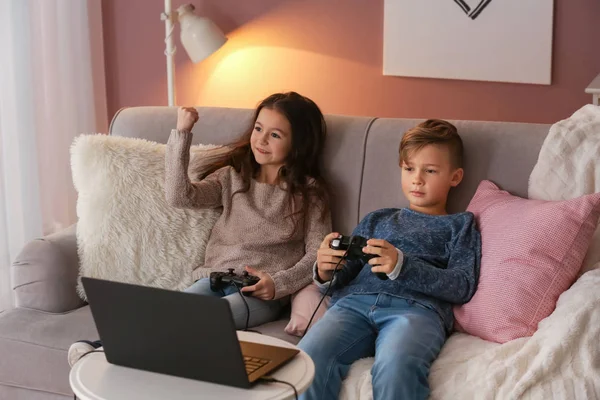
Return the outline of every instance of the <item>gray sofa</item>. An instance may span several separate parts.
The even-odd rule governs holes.
[[[76,226],[28,243],[13,264],[14,285],[16,308],[0,313],[0,399],[64,399],[72,396],[68,381],[69,368],[66,359],[66,352],[71,343],[80,338],[98,338],[88,306],[78,298],[75,289],[78,266]],[[400,191],[400,171],[397,165],[399,140],[404,132],[421,120],[326,115],[329,130],[325,153],[325,169],[332,197],[333,221],[335,231],[350,232],[365,213],[383,207],[402,207],[407,205]],[[450,194],[449,212],[464,211],[481,179],[490,179],[506,190],[521,196],[527,196],[527,181],[549,129],[549,125],[464,121],[454,121],[463,139],[466,152],[464,182]],[[176,109],[165,107],[140,107],[122,109],[111,122],[110,134],[143,138],[164,143],[176,121]],[[194,130],[195,143],[226,143],[239,133],[249,124],[252,111],[243,109],[201,108],[199,121]],[[263,333],[297,342],[297,338],[286,335],[283,330],[287,321],[284,315],[281,320],[259,327]]]

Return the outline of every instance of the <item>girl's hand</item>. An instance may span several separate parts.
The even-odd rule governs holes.
[[[273,280],[271,276],[264,272],[258,271],[246,265],[245,269],[248,273],[257,277],[260,279],[258,283],[252,286],[248,286],[241,289],[242,292],[253,292],[250,294],[254,297],[264,300],[273,300],[275,293],[275,285]]]
[[[330,241],[340,236],[338,232],[333,232],[324,237],[317,254],[317,273],[319,278],[322,282],[326,282],[332,279],[333,275],[333,271],[338,263],[340,262],[338,269],[342,268],[346,264],[346,260],[340,261],[345,252],[344,250],[334,250],[330,248]]]
[[[191,131],[195,123],[198,121],[199,117],[198,113],[196,109],[192,107],[179,107],[178,111],[177,120],[177,130],[182,131]]]
[[[362,249],[364,253],[376,255],[379,257],[372,258],[368,263],[372,266],[371,271],[375,273],[380,272],[390,274],[394,269],[398,260],[398,251],[394,246],[385,240],[377,239],[371,239],[367,241],[367,246]]]

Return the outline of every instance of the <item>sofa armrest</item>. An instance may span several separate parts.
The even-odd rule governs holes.
[[[25,245],[20,253],[12,264],[13,286],[15,293],[16,306],[53,313],[63,313],[81,307],[86,303],[76,294],[76,285],[79,269],[79,260],[77,251],[76,230],[76,224],[64,230],[32,241]]]

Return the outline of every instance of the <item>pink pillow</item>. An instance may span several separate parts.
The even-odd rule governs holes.
[[[291,317],[289,322],[285,328],[285,332],[291,335],[302,336],[307,327],[308,323],[318,304],[322,297],[322,294],[316,284],[312,283],[292,296],[291,307]],[[311,326],[313,326],[324,314],[329,306],[330,296],[327,296],[319,308],[312,321]]]
[[[517,197],[501,190],[490,181],[482,181],[467,209],[474,213],[482,238],[482,255],[480,276],[477,290],[471,301],[463,305],[454,307],[457,329],[487,340],[501,343],[521,337],[531,336],[537,329],[538,323],[552,313],[560,294],[569,288],[577,276],[600,216],[600,192],[565,201],[530,200]]]

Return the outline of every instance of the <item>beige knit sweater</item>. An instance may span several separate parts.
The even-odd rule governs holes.
[[[293,228],[291,222],[286,217],[289,208],[286,192],[278,186],[258,182],[253,179],[247,192],[232,194],[244,186],[241,176],[231,167],[223,167],[199,182],[191,182],[188,176],[188,170],[192,132],[172,130],[167,144],[166,157],[166,199],[171,206],[183,208],[223,208],[223,212],[213,228],[206,249],[204,266],[194,269],[194,279],[206,277],[213,271],[226,271],[231,267],[240,275],[246,265],[270,274],[275,284],[275,300],[298,291],[312,281],[312,267],[316,259],[317,250],[325,235],[331,232],[331,222],[329,217],[321,221],[318,207],[310,207],[305,232],[300,229],[293,237],[288,238]]]

